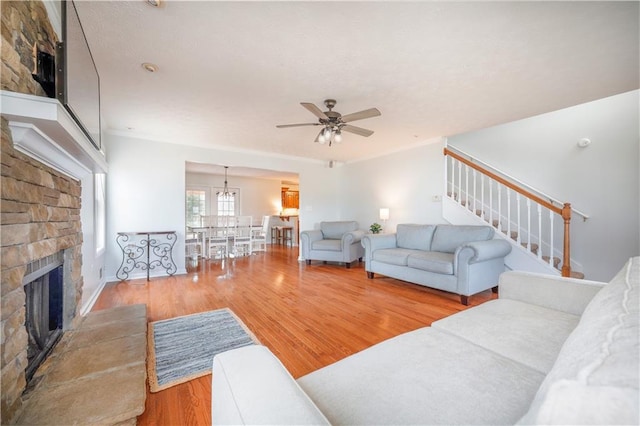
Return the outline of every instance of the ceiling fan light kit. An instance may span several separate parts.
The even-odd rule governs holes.
[[[295,124],[277,125],[276,128],[283,128],[305,126],[323,126],[315,140],[315,142],[322,144],[328,143],[329,147],[334,143],[342,143],[342,130],[366,137],[371,136],[374,132],[370,130],[354,126],[346,123],[358,120],[379,116],[381,115],[380,111],[376,108],[372,108],[347,115],[343,115],[333,110],[337,102],[335,99],[325,99],[324,104],[328,110],[324,112],[313,103],[302,102],[301,105],[308,110],[318,118],[318,123],[305,123]]]

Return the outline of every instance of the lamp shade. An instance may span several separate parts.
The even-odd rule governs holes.
[[[388,220],[389,218],[389,208],[380,208],[379,215],[380,220]]]

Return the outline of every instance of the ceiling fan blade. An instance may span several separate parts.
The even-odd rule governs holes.
[[[290,124],[280,125],[276,125],[277,128],[287,128],[291,127],[308,126],[316,126],[321,124],[319,123],[300,123],[298,124]]]
[[[371,108],[369,109],[350,114],[344,115],[341,117],[341,121],[346,123],[347,122],[369,118],[379,116],[382,114],[377,108]]]
[[[301,102],[301,105],[304,107],[317,117],[321,119],[328,120],[329,120],[329,117],[316,106],[315,104],[311,103]]]
[[[341,125],[341,130],[360,135],[366,137],[371,136],[374,132],[374,131],[366,129],[351,125],[343,125],[342,127]]]

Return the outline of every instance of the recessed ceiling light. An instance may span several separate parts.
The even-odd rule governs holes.
[[[158,66],[152,63],[145,62],[140,65],[147,71],[153,73],[157,71],[158,71]]]
[[[150,5],[154,7],[159,7],[161,2],[161,0],[146,0],[146,2]]]

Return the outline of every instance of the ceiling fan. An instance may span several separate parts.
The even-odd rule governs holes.
[[[320,119],[315,123],[308,123],[277,125],[276,128],[283,128],[305,126],[323,126],[315,141],[322,144],[327,143],[331,146],[333,142],[338,143],[342,142],[342,130],[366,137],[371,136],[374,132],[370,130],[348,124],[347,123],[354,121],[373,117],[380,116],[381,112],[376,108],[372,108],[350,114],[344,115],[332,110],[338,101],[332,99],[325,99],[324,104],[329,110],[323,112],[315,104],[303,102],[300,104]]]

